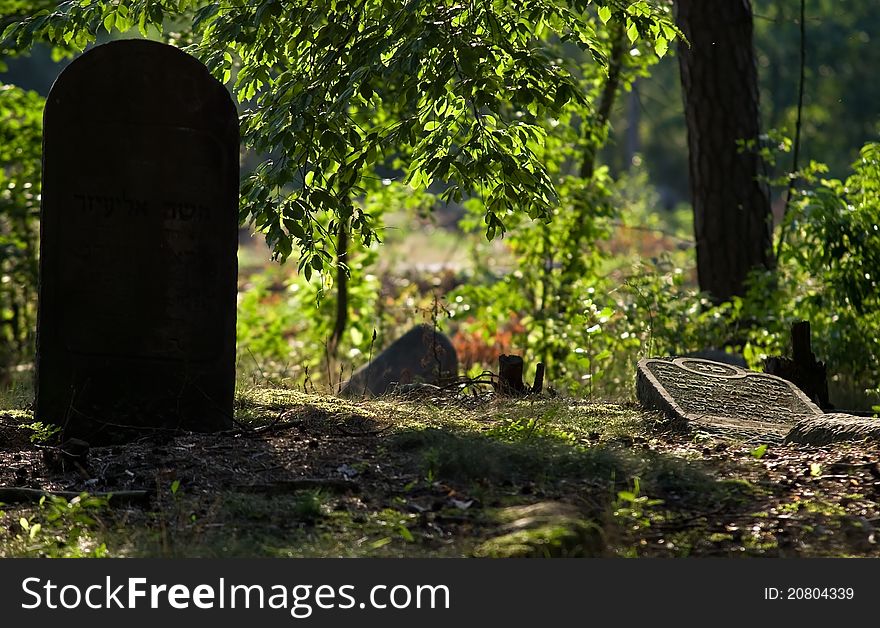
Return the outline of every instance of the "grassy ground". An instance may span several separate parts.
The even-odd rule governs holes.
[[[131,490],[148,490],[146,499],[128,503],[117,498],[47,499],[41,503],[0,505],[0,555],[212,556],[723,556],[880,556],[880,472],[876,445],[858,444],[819,448],[781,444],[755,436],[668,430],[664,423],[634,407],[593,404],[562,398],[527,400],[446,397],[353,402],[289,391],[253,388],[238,394],[236,412],[241,428],[229,434],[162,437],[116,447],[92,448],[85,465],[59,465],[52,451],[30,437],[43,435],[25,409],[0,412],[0,485],[103,494]]]

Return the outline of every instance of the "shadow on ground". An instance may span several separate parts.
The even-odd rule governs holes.
[[[655,418],[630,408],[561,400],[507,401],[461,404],[453,400],[352,402],[282,390],[251,390],[238,395],[236,412],[241,428],[226,434],[186,434],[148,438],[123,446],[91,448],[85,466],[58,466],[44,446],[30,442],[34,427],[27,411],[0,414],[0,486],[103,494],[142,490],[150,492],[142,504],[116,501],[79,503],[7,504],[0,534],[0,552],[5,555],[250,556],[600,556],[878,555],[873,531],[877,516],[877,483],[870,451],[773,446],[769,449],[705,434],[665,432]],[[823,478],[834,465],[853,464],[845,478]],[[40,532],[32,536],[33,523],[40,523]]]

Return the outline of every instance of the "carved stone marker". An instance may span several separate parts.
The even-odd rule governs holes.
[[[822,415],[821,410],[790,382],[772,375],[751,372],[735,366],[702,359],[686,358],[648,358],[638,362],[637,395],[643,407],[661,411],[670,418],[711,425],[752,429],[767,433],[785,435],[798,420]]]
[[[420,382],[432,384],[442,384],[457,377],[458,364],[456,351],[448,337],[427,325],[417,325],[395,341],[367,364],[356,370],[350,379],[341,388],[340,395],[349,397],[370,396],[380,396],[390,391],[397,385],[403,385]]]
[[[155,428],[212,431],[231,427],[234,389],[239,134],[236,109],[226,89],[198,61],[174,47],[143,40],[126,40],[95,47],[70,64],[53,85],[45,108],[37,360],[36,419],[64,427],[65,436],[82,438],[92,443],[123,441]]]

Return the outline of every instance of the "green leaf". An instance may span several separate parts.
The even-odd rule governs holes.
[[[357,327],[351,327],[350,332],[351,340],[353,345],[358,346],[362,343],[364,339],[364,335],[362,331]]]
[[[597,361],[606,360],[613,357],[613,352],[609,349],[604,349],[597,354],[594,359]]]
[[[180,486],[180,481],[176,479],[172,482],[170,489],[172,494],[172,495],[176,495],[179,490]]]
[[[666,39],[658,37],[655,43],[654,49],[657,56],[662,58],[668,50],[668,43]]]
[[[374,550],[379,549],[392,542],[392,539],[389,537],[383,537],[371,543],[369,547]]]
[[[601,6],[598,11],[598,16],[604,25],[608,22],[611,17],[611,9],[607,6]]]
[[[768,445],[763,444],[750,451],[750,453],[755,459],[759,459],[763,457],[766,453],[768,449]]]
[[[630,22],[627,31],[627,36],[632,44],[639,38],[639,32],[637,27],[634,22]]]
[[[115,24],[116,18],[115,13],[111,12],[105,16],[103,23],[105,29],[109,34],[113,29]]]
[[[298,221],[291,219],[284,219],[283,223],[288,232],[295,237],[301,240],[305,238],[305,232],[301,225]]]

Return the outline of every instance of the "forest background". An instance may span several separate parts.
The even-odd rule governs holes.
[[[820,0],[782,3],[756,0],[752,3],[753,49],[758,78],[761,134],[739,150],[759,154],[773,217],[774,262],[723,300],[699,287],[689,175],[688,138],[673,15],[669,3],[623,2],[586,6],[580,41],[566,41],[552,15],[526,14],[518,36],[536,56],[522,64],[524,74],[564,76],[543,96],[525,81],[514,102],[480,84],[492,55],[455,56],[474,93],[485,99],[473,116],[485,132],[522,145],[537,164],[466,172],[455,160],[425,159],[436,134],[463,131],[424,116],[397,133],[395,150],[378,158],[369,152],[370,136],[354,137],[329,128],[312,144],[327,156],[344,146],[364,146],[361,156],[372,169],[342,183],[348,199],[331,210],[295,214],[295,202],[271,214],[254,209],[274,184],[291,200],[324,176],[327,190],[340,188],[331,171],[300,172],[279,184],[265,165],[298,149],[296,129],[273,146],[254,141],[256,130],[282,123],[265,118],[279,76],[259,75],[243,35],[236,54],[212,56],[211,40],[228,27],[231,40],[274,15],[279,2],[255,3],[235,21],[202,2],[153,3],[157,13],[136,13],[142,2],[81,2],[75,19],[53,20],[49,12],[57,3],[6,1],[0,17],[5,32],[0,69],[0,309],[1,362],[7,384],[26,395],[35,328],[42,108],[51,83],[78,48],[137,32],[186,46],[230,86],[240,104],[244,132],[238,333],[240,382],[334,391],[349,374],[414,324],[425,321],[451,336],[468,375],[495,368],[499,353],[522,353],[532,369],[541,360],[553,388],[589,398],[623,399],[631,396],[635,362],[641,357],[714,348],[741,353],[754,369],[769,355],[786,353],[791,322],[810,320],[816,355],[829,366],[832,403],[844,409],[866,411],[877,405],[880,382],[880,302],[876,282],[880,267],[880,114],[880,85],[871,78],[880,61],[880,9],[869,3]],[[377,79],[361,81],[350,116],[404,116],[406,104],[423,102]],[[476,166],[488,164],[494,154],[487,150],[471,155]],[[529,128],[540,130],[540,149],[530,148]],[[304,196],[307,209],[322,208],[322,199]],[[505,3],[495,3],[498,16],[509,15]],[[315,26],[317,36],[341,37]],[[379,100],[399,107],[369,108]]]

